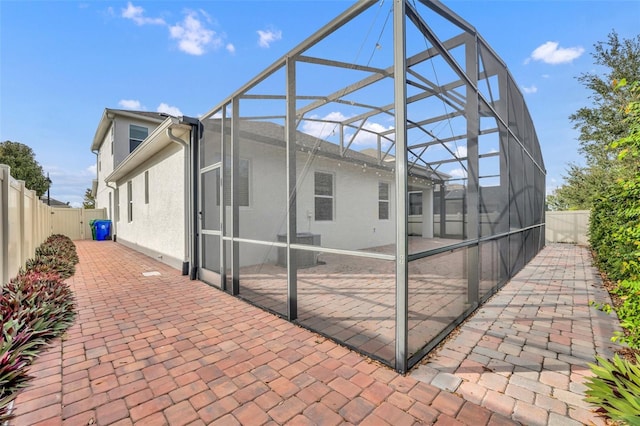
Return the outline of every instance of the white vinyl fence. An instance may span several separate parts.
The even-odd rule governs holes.
[[[92,231],[90,225],[92,220],[101,219],[106,219],[106,209],[59,208],[53,208],[51,213],[52,215],[52,234],[60,234],[65,235],[73,240],[92,239]]]
[[[573,243],[583,245],[588,245],[588,237],[589,219],[590,211],[586,210],[580,210],[576,211],[546,211],[546,241],[552,243]]]
[[[91,219],[106,219],[106,209],[53,208],[41,202],[35,191],[26,188],[24,182],[16,180],[10,176],[10,167],[0,163],[0,286],[2,286],[15,276],[28,259],[34,256],[36,248],[48,237],[53,234],[63,234],[74,240],[81,239],[91,239],[92,235],[89,223]]]
[[[51,208],[41,202],[35,191],[26,188],[24,181],[17,181],[10,176],[10,167],[0,164],[0,198],[1,202],[0,215],[0,275],[2,286],[17,274],[28,258],[33,257],[35,250],[51,233]]]

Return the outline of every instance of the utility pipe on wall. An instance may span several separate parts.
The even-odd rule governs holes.
[[[110,185],[110,182],[105,182],[106,186],[112,189],[113,191],[113,197],[114,209],[112,210],[115,210],[116,202],[118,206],[118,213],[119,211],[119,192],[118,192],[116,187]],[[112,217],[111,222],[112,220],[112,234],[114,243],[117,239],[117,227],[116,223],[117,223],[116,217]]]
[[[183,146],[184,150],[184,257],[182,269],[182,275],[189,275],[189,263],[193,256],[190,252],[190,245],[189,241],[191,225],[190,223],[191,217],[189,213],[191,204],[190,199],[190,165],[189,144],[185,141],[175,136],[172,132],[172,128],[170,127],[166,129],[166,136],[173,142]]]

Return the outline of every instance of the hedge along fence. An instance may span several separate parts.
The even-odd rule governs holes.
[[[51,235],[36,251],[35,257],[26,261],[27,267],[23,269],[3,287],[0,296],[0,316],[2,320],[2,338],[0,342],[0,425],[12,418],[11,412],[12,404],[21,388],[26,387],[29,379],[27,369],[44,345],[50,340],[63,334],[72,323],[75,317],[75,304],[72,291],[63,280],[73,275],[78,259],[74,243],[67,237],[60,235]]]
[[[614,336],[612,340],[617,340],[640,352],[640,81],[628,85],[624,79],[616,85],[616,90],[628,90],[632,100],[624,110],[625,116],[624,123],[628,125],[628,133],[622,138],[612,143],[609,147],[619,153],[614,167],[617,175],[616,181],[609,184],[594,204],[590,220],[590,240],[598,267],[604,272],[613,285],[611,292],[620,301],[614,305],[624,331]],[[635,359],[620,358],[616,355],[612,362],[597,357],[598,365],[591,365],[594,376],[585,381],[587,400],[599,406],[601,411],[614,421],[623,424],[640,425],[640,356],[635,355]],[[612,307],[592,301],[594,305],[608,312]]]

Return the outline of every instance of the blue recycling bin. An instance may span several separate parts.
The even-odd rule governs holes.
[[[96,237],[95,239],[99,241],[109,240],[111,233],[111,220],[96,220],[94,223]]]

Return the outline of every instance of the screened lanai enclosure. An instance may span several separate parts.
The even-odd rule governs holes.
[[[203,116],[199,153],[199,277],[209,283],[404,372],[419,360],[535,256],[544,244],[545,169],[535,130],[522,95],[504,63],[472,27],[440,2],[423,0],[398,1],[360,0]]]

